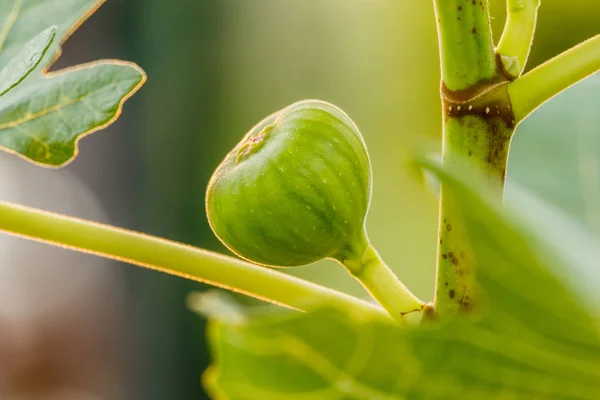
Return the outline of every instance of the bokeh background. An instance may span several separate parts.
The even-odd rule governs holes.
[[[251,126],[268,114],[302,98],[318,98],[335,103],[348,112],[361,128],[371,154],[374,174],[373,201],[368,223],[371,239],[402,280],[422,298],[431,298],[433,288],[437,207],[435,195],[406,163],[414,147],[438,151],[435,140],[440,137],[439,69],[432,1],[398,0],[109,0],[71,37],[54,69],[102,58],[119,58],[137,62],[149,74],[147,85],[126,104],[120,121],[81,142],[80,156],[64,170],[47,170],[34,167],[15,157],[0,153],[0,196],[5,199],[138,230],[214,250],[226,252],[210,232],[204,213],[204,193],[207,181],[218,163]],[[205,399],[199,377],[210,361],[203,335],[205,322],[186,307],[186,296],[204,286],[146,270],[4,236],[0,240],[0,399]],[[508,177],[530,186],[595,230],[600,214],[581,206],[596,201],[598,177],[598,119],[600,102],[587,91],[571,95],[570,106],[588,95],[584,110],[588,119],[574,118],[565,104],[553,103],[521,127],[513,145],[515,155],[520,155]],[[600,3],[587,0],[544,0],[529,68],[600,31]],[[334,263],[325,262],[291,272],[359,296],[366,294]],[[550,152],[572,166],[573,175],[543,179]],[[497,40],[504,22],[504,1],[492,0],[493,25]],[[574,132],[584,139],[565,156],[564,133]],[[566,190],[586,170],[585,187]],[[554,129],[553,141],[539,141],[539,135]],[[537,158],[527,153],[531,148],[541,149]],[[554,164],[557,173],[567,170]],[[582,159],[581,148],[590,154]]]

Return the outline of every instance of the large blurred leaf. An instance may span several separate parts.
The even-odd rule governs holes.
[[[5,0],[0,3],[0,68],[13,68],[9,62],[26,47],[26,43],[41,31],[51,26],[56,26],[56,39],[37,67],[38,71],[31,74],[19,85],[0,99],[0,146],[11,152],[17,153],[35,162],[58,166],[70,161],[77,152],[76,143],[79,138],[109,124],[118,116],[123,102],[139,88],[146,78],[143,71],[134,64],[115,61],[106,61],[99,64],[92,64],[47,75],[43,73],[60,53],[60,44],[98,7],[102,4],[104,0]],[[6,75],[12,75],[15,71],[9,71]]]
[[[210,337],[217,365],[206,376],[207,386],[216,398],[241,399],[509,399],[600,399],[600,341],[595,318],[554,273],[568,271],[569,265],[565,257],[556,256],[561,243],[554,242],[554,235],[544,236],[489,199],[480,185],[466,184],[455,172],[443,170],[438,164],[431,162],[427,165],[449,186],[459,202],[479,264],[478,276],[484,302],[472,318],[463,317],[437,325],[432,324],[415,330],[406,330],[384,323],[365,320],[351,310],[324,309],[310,314],[284,312],[241,320],[236,318],[213,323]],[[572,248],[573,252],[590,252],[588,248]]]
[[[539,230],[554,236],[554,240],[561,244],[562,256],[570,258],[571,271],[567,279],[590,301],[600,306],[600,268],[598,268],[600,257],[600,161],[600,74],[595,74],[554,97],[531,115],[519,126],[511,144],[505,197],[507,205],[530,203],[522,217],[527,219]],[[589,251],[569,251],[583,241],[587,241]],[[523,186],[535,196],[524,196]],[[534,204],[537,198],[544,198],[545,204]]]
[[[519,125],[511,144],[507,177],[506,197],[509,202],[513,201],[513,184],[518,184],[527,188],[537,195],[547,200],[550,204],[563,210],[600,236],[600,72],[573,86],[550,100],[532,114]]]

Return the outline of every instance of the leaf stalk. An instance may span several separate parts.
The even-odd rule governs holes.
[[[356,309],[368,315],[378,318],[389,319],[386,313],[379,307],[345,294],[292,276],[285,273],[205,250],[156,237],[103,224],[83,220],[2,201],[0,205],[0,231],[57,246],[152,269],[247,295],[261,300],[297,310],[309,311],[312,306],[327,304],[338,307]]]
[[[532,70],[508,85],[508,90],[512,105],[514,114],[517,122],[521,121],[537,108],[556,95],[574,84],[600,70],[600,34],[599,34],[551,59]]]
[[[500,55],[503,68],[505,73],[514,79],[520,76],[524,70],[529,55],[535,32],[538,13],[541,1],[539,0],[507,0],[507,17],[504,29],[495,52]]]

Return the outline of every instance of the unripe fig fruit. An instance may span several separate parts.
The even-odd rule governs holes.
[[[213,231],[228,248],[241,257],[256,263],[273,266],[295,266],[307,264],[326,258],[333,258],[343,262],[348,257],[359,258],[368,246],[364,225],[371,197],[371,167],[364,141],[356,125],[342,110],[326,102],[306,100],[291,105],[271,115],[255,126],[227,156],[217,169],[210,181],[206,197],[207,215]]]

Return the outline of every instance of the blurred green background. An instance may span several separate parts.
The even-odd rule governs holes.
[[[422,298],[431,299],[433,289],[437,212],[436,198],[407,165],[407,155],[424,144],[437,151],[427,139],[439,139],[441,126],[439,103],[439,67],[432,1],[404,0],[114,0],[107,2],[67,43],[58,67],[105,57],[129,59],[140,64],[150,76],[146,86],[125,105],[123,117],[116,125],[81,142],[80,157],[68,167],[96,194],[112,223],[218,251],[225,251],[210,231],[204,213],[204,188],[214,168],[250,127],[265,116],[301,98],[317,98],[333,102],[345,110],[361,128],[371,154],[374,174],[373,200],[368,222],[371,239],[402,280]],[[186,297],[191,291],[204,289],[201,285],[127,266],[122,352],[129,366],[123,382],[128,399],[204,399],[199,377],[209,362],[203,336],[204,321],[186,308]],[[600,2],[581,0],[544,0],[529,68],[600,31]],[[292,272],[362,297],[365,293],[341,268],[328,261]],[[492,0],[493,24],[496,40],[504,22],[504,2]]]

